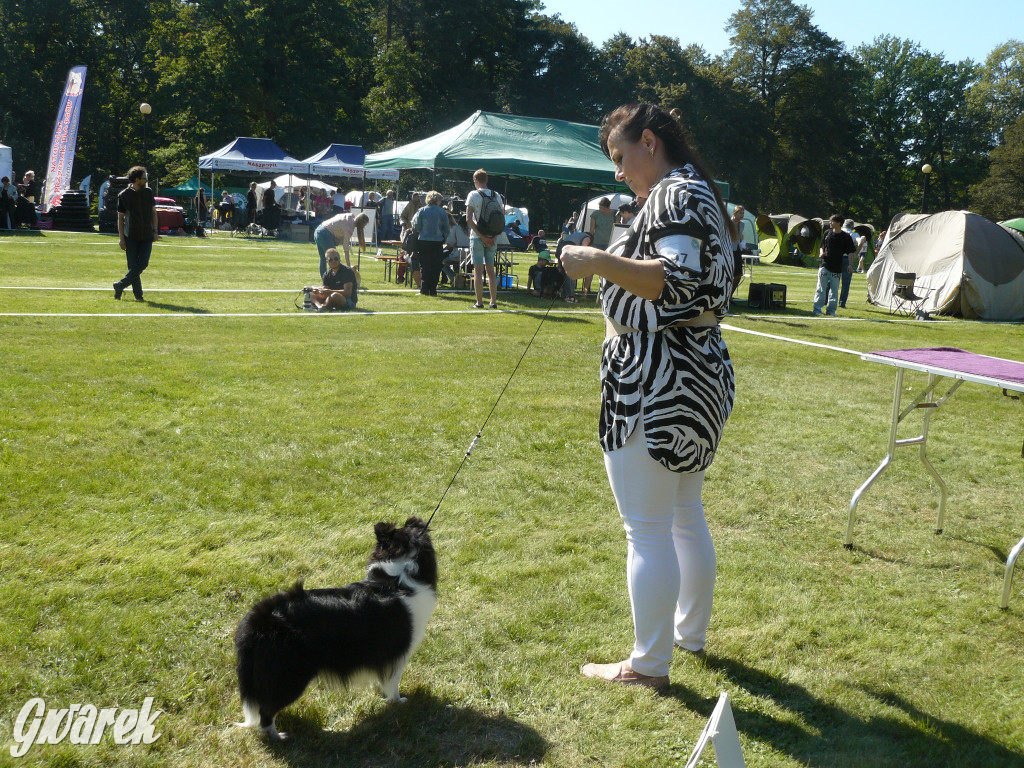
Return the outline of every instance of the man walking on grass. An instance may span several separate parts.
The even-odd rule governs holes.
[[[143,301],[143,292],[140,275],[149,265],[153,242],[159,238],[159,227],[153,190],[147,186],[148,176],[146,169],[141,166],[135,166],[128,171],[129,186],[119,193],[117,202],[119,243],[121,250],[125,251],[128,271],[124,277],[113,284],[114,298],[119,300],[125,288],[131,285],[136,301]]]
[[[835,316],[839,293],[842,271],[853,268],[848,259],[856,253],[856,247],[850,235],[842,230],[843,218],[838,214],[833,214],[830,219],[831,228],[825,234],[822,240],[820,255],[822,262],[818,275],[818,284],[814,299],[813,312],[814,316],[820,316],[827,299],[827,307],[826,311],[829,316]]]
[[[475,275],[474,283],[476,298],[475,308],[483,308],[483,298],[482,285],[485,268],[490,296],[490,308],[496,308],[496,277],[495,273],[496,237],[483,234],[478,226],[485,198],[489,199],[493,195],[501,205],[501,199],[498,193],[488,189],[488,173],[481,168],[472,174],[475,188],[466,198],[467,222],[471,230],[470,243]]]

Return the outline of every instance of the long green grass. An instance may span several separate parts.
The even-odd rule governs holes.
[[[1018,766],[1024,763],[1021,659],[1024,589],[1016,588],[1007,611],[997,608],[1006,553],[1022,534],[1024,407],[989,387],[966,384],[934,419],[929,454],[951,489],[944,534],[933,534],[938,494],[909,449],[861,501],[852,552],[841,547],[849,497],[884,455],[894,372],[843,352],[743,333],[755,331],[854,351],[944,345],[1024,360],[1024,326],[896,319],[864,303],[863,275],[856,275],[849,311],[831,320],[810,318],[813,270],[766,266],[754,278],[788,284],[788,310],[754,315],[740,301],[725,333],[738,376],[737,404],[705,487],[705,504],[718,555],[718,582],[706,662],[676,658],[667,695],[608,686],[579,676],[579,664],[625,658],[633,638],[624,575],[625,545],[596,440],[601,321],[592,304],[558,305],[545,322],[432,524],[441,571],[439,606],[403,681],[404,706],[388,706],[370,691],[351,693],[316,684],[278,720],[295,738],[277,747],[240,728],[232,638],[238,621],[256,600],[303,577],[312,588],[361,579],[377,521],[430,515],[549,306],[516,290],[500,293],[498,312],[473,310],[470,293],[425,298],[383,281],[383,265],[363,257],[359,313],[323,316],[295,311],[295,293],[315,278],[317,254],[311,245],[210,238],[160,241],[144,278],[147,302],[113,301],[110,285],[125,269],[112,237],[49,233],[0,241],[0,765],[51,766],[658,766],[683,764],[722,690],[729,691],[748,766]],[[10,757],[14,719],[30,697],[54,706],[139,707],[148,695],[162,711],[153,745],[36,745],[20,760]],[[907,389],[920,392],[924,377],[907,376]]]

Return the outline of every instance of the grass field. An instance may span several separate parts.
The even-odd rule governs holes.
[[[598,363],[603,327],[593,305],[555,305],[432,524],[441,573],[439,606],[403,681],[409,704],[389,707],[372,692],[345,693],[317,684],[278,721],[295,738],[278,747],[240,729],[232,638],[238,621],[256,600],[303,577],[309,587],[338,586],[362,577],[376,522],[430,514],[549,306],[516,290],[500,293],[499,311],[473,310],[469,293],[426,298],[383,281],[383,265],[363,258],[359,313],[324,315],[296,311],[298,288],[315,280],[314,246],[227,238],[160,240],[144,278],[147,302],[113,301],[110,285],[125,269],[112,236],[48,233],[0,240],[0,766],[567,766],[682,766],[722,690],[730,692],[747,766],[1019,766],[1024,764],[1023,589],[1016,587],[1008,611],[997,608],[1007,550],[1024,534],[1024,407],[993,388],[966,384],[933,421],[929,455],[951,488],[944,535],[933,534],[938,495],[909,450],[862,499],[851,552],[841,546],[849,497],[885,454],[893,371],[842,352],[943,345],[1024,360],[1024,325],[895,320],[864,302],[864,275],[856,275],[849,310],[836,319],[810,318],[814,270],[764,266],[754,278],[788,284],[788,310],[759,316],[738,305],[725,333],[737,373],[737,404],[705,488],[705,504],[718,555],[718,581],[706,663],[677,657],[666,695],[582,679],[579,664],[625,658],[632,641],[622,533],[597,444]],[[50,706],[140,707],[149,695],[161,711],[152,745],[44,743],[13,759],[14,720],[27,701],[40,696]],[[919,392],[925,377],[907,375],[907,388]],[[798,345],[745,330],[823,345]]]

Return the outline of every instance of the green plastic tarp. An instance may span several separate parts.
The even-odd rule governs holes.
[[[364,169],[449,169],[473,171],[483,167],[489,175],[539,179],[571,184],[603,188],[625,188],[614,179],[614,166],[599,148],[597,126],[552,119],[516,116],[478,111],[465,121],[443,132],[422,140],[393,149],[368,155],[365,160]]]

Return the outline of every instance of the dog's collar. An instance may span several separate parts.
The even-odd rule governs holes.
[[[398,561],[380,561],[372,563],[368,568],[367,575],[371,577],[377,572],[382,574],[388,577],[396,579],[402,586],[409,589],[414,589],[419,583],[412,577],[418,570],[414,561],[410,560],[400,560]]]

